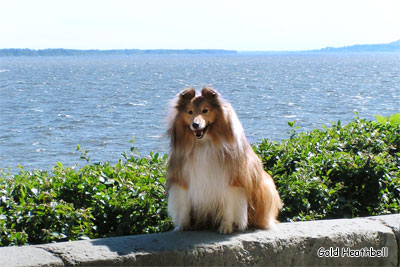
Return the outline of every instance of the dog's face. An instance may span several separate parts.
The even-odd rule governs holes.
[[[210,125],[212,125],[216,119],[217,113],[218,99],[218,93],[213,90],[208,88],[204,88],[200,96],[195,97],[195,89],[186,89],[180,93],[180,104],[181,110],[185,124],[189,127],[196,139],[202,139],[206,134],[209,129]]]

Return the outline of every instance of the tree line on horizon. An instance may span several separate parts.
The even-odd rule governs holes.
[[[234,54],[238,52],[234,50],[210,49],[185,49],[181,50],[167,49],[141,50],[140,49],[102,50],[93,49],[89,50],[67,49],[57,48],[59,49],[44,49],[40,50],[30,49],[21,49],[12,48],[8,49],[0,49],[0,56],[75,56],[96,55],[94,56],[103,55],[125,55],[148,54]]]
[[[120,49],[104,50],[92,49],[88,50],[70,49],[57,48],[55,49],[40,49],[38,50],[25,48],[25,49],[14,48],[0,49],[0,56],[88,56],[111,55],[128,55],[151,54],[221,54],[256,53],[286,53],[349,53],[394,52],[400,52],[400,40],[385,44],[366,44],[362,45],[358,44],[350,46],[338,47],[327,47],[315,50],[295,51],[242,51],[218,49],[149,49],[145,50],[137,49]]]

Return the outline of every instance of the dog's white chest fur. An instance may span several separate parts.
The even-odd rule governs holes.
[[[236,187],[229,184],[230,179],[228,167],[219,153],[219,151],[214,148],[212,143],[207,143],[196,147],[190,156],[182,164],[183,173],[187,182],[188,188],[186,189],[178,185],[173,185],[169,190],[168,209],[171,216],[177,229],[186,229],[190,224],[191,214],[195,225],[199,225],[210,222],[215,225],[219,225],[218,231],[222,233],[231,233],[234,227],[240,230],[244,230],[247,226],[248,219],[247,214],[247,198],[243,187]]]
[[[224,164],[211,144],[205,144],[202,146],[198,146],[194,151],[192,156],[185,162],[184,173],[188,182],[188,194],[191,206],[197,217],[199,219],[207,217],[207,215],[211,215],[215,221],[219,220],[222,215],[222,210],[226,197],[229,181],[228,173]]]

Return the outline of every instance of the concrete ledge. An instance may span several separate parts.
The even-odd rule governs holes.
[[[312,265],[317,266],[326,265],[399,266],[400,214],[373,217],[289,223],[282,223],[277,225],[276,229],[264,231],[259,230],[229,235],[221,235],[217,233],[205,231],[191,232],[171,232],[160,234],[143,235],[61,243],[56,243],[44,245],[0,248],[0,266],[47,266],[90,265],[94,266],[127,265],[131,266],[144,265],[233,265],[237,266],[244,265]]]
[[[19,247],[0,247],[0,266],[64,266],[63,261],[59,257],[55,256],[47,251],[34,246],[23,246]]]

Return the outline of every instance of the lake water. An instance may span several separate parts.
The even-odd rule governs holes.
[[[185,86],[192,86],[199,90],[204,86],[209,85],[220,91],[236,110],[250,142],[259,142],[263,138],[278,140],[288,137],[289,128],[286,122],[296,120],[298,125],[305,131],[336,120],[347,122],[354,118],[356,110],[362,118],[374,119],[374,114],[387,116],[400,111],[400,54],[281,54],[277,55],[176,55],[80,57],[0,57],[0,168],[10,168],[13,172],[19,163],[27,169],[50,169],[58,160],[65,165],[83,164],[76,149],[77,144],[89,152],[92,162],[103,161],[117,162],[123,151],[129,151],[131,138],[136,137],[135,145],[144,156],[151,151],[168,153],[168,141],[165,135],[168,102]]]

